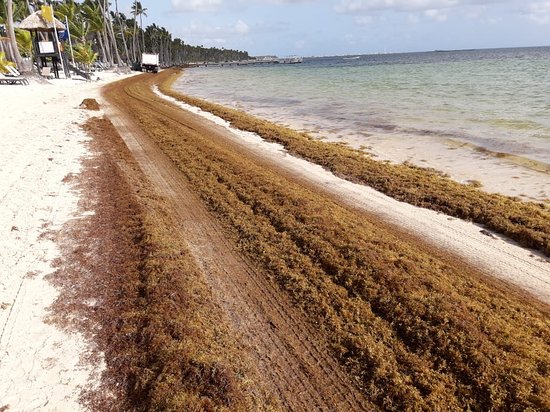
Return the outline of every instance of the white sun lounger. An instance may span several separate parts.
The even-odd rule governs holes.
[[[6,66],[6,70],[7,69],[9,73],[4,76],[10,78],[14,79],[18,79],[18,82],[25,85],[29,84],[27,79],[23,76],[21,74],[15,67],[11,66]]]
[[[20,76],[7,76],[3,74],[0,73],[0,84],[14,85],[16,84],[27,85],[29,84],[28,80],[24,77]]]
[[[16,77],[21,76],[21,73],[15,67],[11,66],[6,66],[6,68],[10,73],[6,75],[8,76],[12,76]]]

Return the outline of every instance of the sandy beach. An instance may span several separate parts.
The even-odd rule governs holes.
[[[47,279],[55,269],[55,261],[60,255],[54,236],[64,225],[94,211],[78,208],[83,195],[76,190],[65,177],[80,174],[82,160],[92,155],[87,146],[90,138],[80,126],[92,117],[106,114],[126,139],[132,129],[120,120],[115,109],[107,104],[101,94],[101,86],[126,76],[113,73],[101,73],[99,81],[54,80],[48,83],[34,81],[28,86],[1,86],[0,93],[5,104],[0,114],[0,139],[4,148],[0,154],[0,228],[2,235],[0,258],[3,273],[0,285],[0,411],[75,411],[84,410],[79,398],[83,389],[97,386],[104,366],[101,361],[90,365],[85,356],[94,351],[93,343],[72,330],[63,330],[56,324],[48,321],[51,305],[60,293]],[[163,96],[156,90],[157,97],[201,116],[203,127],[217,130],[230,141],[242,146],[243,152],[273,164],[312,187],[368,212],[414,236],[420,237],[464,260],[484,273],[520,288],[546,304],[550,303],[550,263],[542,254],[523,248],[501,236],[490,233],[473,224],[396,201],[369,188],[340,179],[319,166],[291,156],[278,145],[267,143],[255,135],[233,129],[221,119]],[[515,165],[507,176],[512,181],[515,175],[529,176],[528,197],[547,197],[547,175],[534,174]],[[512,184],[504,186],[496,178],[490,181],[491,176],[502,178],[502,162],[484,162],[484,187],[491,190],[501,188],[505,195],[523,191]],[[79,106],[85,98],[97,99],[103,106],[101,112],[85,110]],[[467,169],[467,160],[461,158],[462,169],[454,176],[460,181],[470,177],[461,172]],[[391,160],[411,160],[410,155],[404,153]],[[424,166],[438,168],[441,164],[424,162]],[[438,153],[432,153],[429,158],[438,159]]]
[[[46,278],[54,271],[53,263],[59,254],[54,233],[72,219],[78,219],[82,212],[78,208],[80,196],[65,179],[69,175],[79,173],[82,159],[89,155],[86,145],[89,138],[81,127],[82,123],[98,113],[78,108],[83,99],[97,97],[101,86],[123,76],[111,73],[101,73],[99,81],[87,82],[79,80],[53,80],[49,82],[39,82],[33,79],[28,86],[0,86],[3,105],[0,115],[0,137],[3,147],[0,157],[0,228],[2,235],[0,258],[2,273],[0,283],[0,409],[19,411],[41,410],[56,411],[74,411],[81,410],[78,400],[81,390],[88,385],[94,385],[102,368],[101,364],[89,365],[82,357],[92,349],[81,335],[62,330],[47,321],[51,306],[59,293]]]
[[[478,225],[397,201],[367,186],[353,183],[338,177],[319,166],[293,156],[289,156],[286,150],[279,144],[267,142],[256,134],[235,129],[226,121],[210,113],[163,95],[157,90],[157,94],[186,110],[197,114],[231,132],[234,140],[259,156],[279,165],[293,175],[301,178],[345,201],[352,207],[358,207],[375,214],[383,220],[422,238],[434,245],[456,254],[491,275],[520,287],[545,302],[550,304],[550,264],[544,255],[521,247],[502,236],[486,232]],[[490,180],[495,187],[501,187],[506,195],[513,186],[513,181],[507,185],[497,185],[497,181],[501,179],[503,164],[485,163],[483,167],[485,172],[493,165],[492,174],[485,181]],[[539,189],[546,187],[545,174],[536,174],[536,185]],[[476,164],[473,160],[468,168],[470,174],[474,172]],[[462,154],[462,164],[466,163]],[[433,145],[428,145],[433,152]],[[435,164],[427,165],[436,168]]]

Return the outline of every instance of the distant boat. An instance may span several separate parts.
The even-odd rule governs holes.
[[[298,64],[303,62],[303,58],[299,56],[288,56],[286,57],[280,58],[278,59],[278,63],[283,64]]]
[[[439,53],[463,52],[472,51],[476,51],[476,49],[465,49],[447,50],[441,50],[437,49],[433,51]]]
[[[355,56],[351,57],[343,57],[344,60],[356,60],[360,58],[362,56]]]

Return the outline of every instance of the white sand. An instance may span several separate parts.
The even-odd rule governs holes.
[[[79,125],[97,113],[77,108],[83,99],[98,97],[100,85],[121,77],[111,73],[101,73],[102,81],[88,83],[74,80],[53,80],[48,84],[39,84],[34,81],[28,86],[0,85],[0,143],[0,253],[0,407],[9,406],[9,411],[77,411],[83,408],[77,403],[81,389],[88,384],[94,385],[102,366],[85,364],[80,357],[91,349],[80,334],[66,332],[44,322],[48,309],[60,293],[44,278],[53,271],[52,262],[59,254],[56,245],[43,234],[49,230],[55,230],[71,219],[78,217],[77,203],[80,195],[63,182],[65,175],[80,172],[80,159],[88,154],[85,143],[89,139]]]
[[[341,199],[354,207],[358,207],[378,216],[383,220],[414,234],[436,246],[451,252],[477,267],[489,275],[518,286],[544,302],[550,303],[550,261],[540,254],[521,247],[495,234],[488,235],[481,232],[482,228],[477,225],[457,219],[429,210],[416,207],[393,199],[366,186],[357,184],[341,179],[319,166],[289,155],[281,145],[266,142],[256,134],[235,129],[229,123],[218,117],[193,106],[188,105],[166,96],[156,90],[157,94],[184,109],[200,115],[217,125],[232,131],[235,141],[245,145],[259,155],[288,169],[292,174],[336,195]]]

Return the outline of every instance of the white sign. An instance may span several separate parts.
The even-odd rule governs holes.
[[[53,42],[39,42],[39,47],[40,53],[54,53],[54,46]]]

